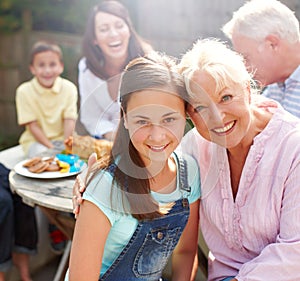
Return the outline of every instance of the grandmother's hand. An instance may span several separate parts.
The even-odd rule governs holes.
[[[73,195],[72,199],[73,207],[73,212],[75,216],[76,219],[80,211],[80,205],[82,202],[82,195],[86,188],[83,178],[85,177],[83,175],[84,171],[83,173],[77,176],[75,182],[73,186]],[[96,153],[92,153],[89,158],[88,161],[88,168],[86,172],[85,170],[85,175],[97,161],[97,155]]]

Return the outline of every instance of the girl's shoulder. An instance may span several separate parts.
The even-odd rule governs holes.
[[[103,198],[109,197],[111,192],[111,187],[113,183],[113,176],[108,171],[104,170],[99,170],[93,177],[87,186],[86,190],[89,194],[97,199],[98,198],[102,200],[103,200]]]
[[[83,199],[91,202],[99,208],[109,220],[112,226],[116,222],[128,216],[129,215],[125,213],[123,205],[123,198],[121,190],[118,187],[113,181],[113,174],[106,170],[99,170],[97,173],[87,186],[86,190],[83,194]]]

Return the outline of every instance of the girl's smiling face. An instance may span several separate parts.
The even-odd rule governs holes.
[[[207,72],[195,71],[193,74],[189,83],[189,87],[194,96],[194,100],[187,110],[198,132],[206,139],[227,148],[232,148],[240,144],[248,132],[251,120],[250,113],[250,90],[249,86],[244,86],[244,87],[237,85],[217,90],[216,82]]]
[[[185,123],[185,103],[181,98],[174,94],[168,93],[161,90],[154,90],[143,90],[132,94],[127,105],[127,111],[124,115],[124,124],[129,133],[131,141],[134,146],[139,153],[146,166],[148,166],[152,161],[165,162],[168,158],[178,145],[182,138],[184,133]]]

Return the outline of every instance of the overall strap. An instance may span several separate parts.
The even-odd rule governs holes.
[[[106,171],[110,173],[113,178],[114,176],[114,175],[117,165],[114,163],[110,164],[106,169]]]
[[[188,183],[188,176],[187,161],[180,155],[174,152],[174,154],[177,160],[178,165],[178,169],[179,179],[180,189],[188,193],[190,193],[191,189],[190,185]],[[115,163],[111,163],[106,169],[107,173],[108,171],[114,178],[115,169],[116,171],[117,166]],[[125,183],[125,189],[128,190],[127,183]]]
[[[188,193],[190,193],[191,189],[191,188],[188,182],[188,176],[187,161],[181,156],[183,155],[178,155],[178,154],[174,152],[174,154],[177,160],[179,168],[178,166],[178,170],[179,176],[180,189],[187,192]]]

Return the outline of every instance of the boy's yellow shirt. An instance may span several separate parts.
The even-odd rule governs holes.
[[[52,88],[45,88],[39,84],[38,80],[35,78],[20,85],[16,91],[16,103],[18,123],[20,125],[25,125],[25,130],[21,136],[19,141],[22,146],[25,153],[27,154],[30,145],[36,141],[34,137],[29,130],[27,124],[36,120],[49,140],[63,140],[64,136],[64,119],[77,119],[77,104],[78,94],[77,87],[71,81],[58,77],[55,82]]]

